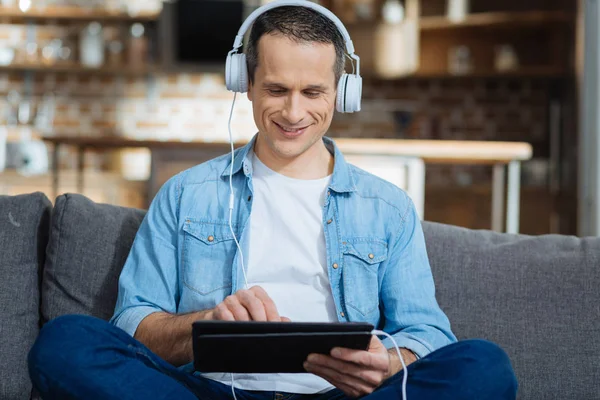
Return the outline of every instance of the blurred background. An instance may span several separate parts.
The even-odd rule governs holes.
[[[518,174],[519,232],[529,234],[551,233],[597,235],[598,231],[598,85],[598,7],[595,0],[322,0],[317,2],[333,11],[347,26],[361,60],[363,81],[363,110],[356,114],[336,114],[329,136],[352,139],[390,139],[399,145],[420,143],[425,167],[423,212],[424,219],[473,228],[489,229],[493,224],[492,208],[504,206],[504,193],[493,200],[494,177],[504,180],[506,172],[494,168],[497,156],[485,160],[462,155],[469,141],[525,143],[531,147],[530,155],[518,155],[520,168],[509,173]],[[227,121],[233,96],[224,86],[224,61],[239,27],[248,14],[267,1],[217,0],[0,0],[0,195],[43,191],[50,197],[65,192],[80,192],[97,201],[145,208],[163,182],[176,172],[227,151]],[[249,100],[239,95],[232,126],[235,141],[243,144],[256,132]],[[434,142],[449,145],[432,156]]]

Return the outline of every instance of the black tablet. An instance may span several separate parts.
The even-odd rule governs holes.
[[[374,327],[366,323],[305,323],[283,322],[248,322],[198,321],[193,324],[193,336],[194,368],[200,372],[255,373],[304,373],[303,363],[310,353],[329,354],[334,347],[342,347],[367,351]]]

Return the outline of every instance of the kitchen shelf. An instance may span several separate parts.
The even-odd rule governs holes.
[[[491,27],[503,27],[532,26],[544,24],[563,24],[575,21],[575,16],[567,12],[543,11],[533,11],[529,12],[498,12],[478,13],[470,14],[462,21],[458,22],[454,22],[443,16],[433,16],[420,18],[420,27],[421,31],[427,31],[444,30],[460,28]]]
[[[35,21],[39,22],[56,20],[65,21],[97,21],[130,22],[152,22],[158,19],[159,13],[153,12],[142,12],[135,15],[131,15],[125,12],[119,12],[104,10],[86,10],[80,7],[69,7],[65,6],[57,7],[48,7],[44,9],[34,8],[24,12],[17,8],[0,6],[0,22],[7,21],[15,23],[29,21]]]
[[[466,74],[451,74],[447,71],[442,70],[438,71],[429,70],[416,72],[411,74],[396,78],[387,78],[378,76],[372,73],[363,73],[362,78],[369,80],[390,80],[413,79],[453,79],[486,78],[494,79],[497,78],[551,78],[553,79],[566,78],[570,75],[565,69],[548,66],[535,66],[533,67],[522,67],[516,70],[503,72],[492,70],[481,70]]]
[[[58,73],[86,73],[134,75],[145,75],[155,73],[159,71],[159,68],[154,66],[149,66],[142,68],[132,68],[113,66],[104,66],[96,68],[83,66],[78,64],[58,64],[54,65],[32,64],[10,64],[12,65],[0,66],[0,72],[21,71],[43,72]]]
[[[479,77],[483,78],[508,77],[529,77],[558,78],[565,77],[569,74],[564,69],[550,66],[535,66],[533,67],[521,67],[515,70],[511,71],[482,70],[473,72],[466,74],[459,74],[455,75],[445,71],[418,71],[410,76],[426,78],[462,78]]]

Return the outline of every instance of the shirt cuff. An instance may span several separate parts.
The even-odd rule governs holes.
[[[133,337],[141,321],[149,315],[153,313],[162,311],[161,309],[149,306],[137,306],[126,309],[117,317],[110,321],[112,324],[128,333],[129,335]]]
[[[405,348],[413,352],[418,359],[425,357],[434,350],[427,345],[428,344],[422,342],[417,339],[412,335],[409,337],[405,334],[400,333],[393,336],[399,348]],[[390,338],[385,338],[382,342],[384,346],[388,349],[395,349],[394,344]]]

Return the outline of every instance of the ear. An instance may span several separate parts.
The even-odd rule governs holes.
[[[249,79],[248,84],[247,96],[249,101],[252,102],[253,98],[252,92],[253,88],[253,84]]]

